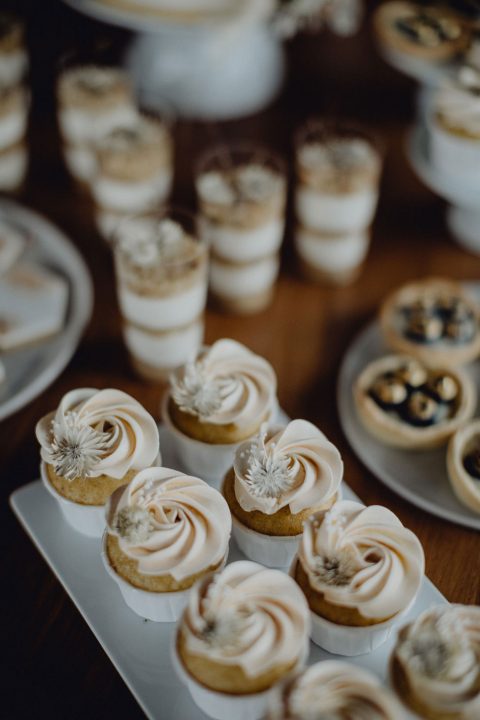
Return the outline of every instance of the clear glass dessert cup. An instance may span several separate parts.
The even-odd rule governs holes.
[[[165,206],[157,211],[129,217],[121,221],[113,234],[113,248],[117,293],[123,324],[124,338],[134,369],[146,379],[164,382],[175,368],[194,358],[203,342],[204,317],[207,289],[208,252],[206,241],[197,233],[197,217],[188,211],[170,206]]]

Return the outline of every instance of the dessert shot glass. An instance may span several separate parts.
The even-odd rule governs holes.
[[[295,244],[302,271],[307,278],[336,285],[343,285],[354,281],[360,272],[368,251],[370,242],[370,228],[377,208],[382,157],[378,143],[362,128],[344,123],[328,123],[318,119],[310,119],[301,126],[295,137],[296,184],[295,191],[295,213],[296,219]]]
[[[196,166],[195,183],[200,219],[200,234],[211,246],[209,285],[212,298],[219,307],[228,313],[243,314],[259,312],[268,306],[272,300],[280,263],[280,250],[284,235],[286,194],[286,175],[284,161],[268,148],[249,143],[239,143],[234,145],[219,144],[206,151],[199,159]]]
[[[117,292],[123,323],[124,338],[134,368],[143,378],[164,382],[175,368],[194,358],[203,342],[204,318],[207,290],[208,249],[205,240],[197,235],[197,217],[183,209],[166,206],[157,211],[127,218],[120,223],[113,235],[113,247]]]

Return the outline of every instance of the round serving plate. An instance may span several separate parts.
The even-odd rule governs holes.
[[[69,299],[63,329],[53,337],[37,343],[4,353],[1,358],[6,372],[6,380],[0,387],[0,420],[4,419],[24,406],[44,391],[61,373],[71,358],[78,345],[85,327],[91,316],[93,304],[93,288],[91,278],[86,265],[80,254],[63,233],[48,221],[36,213],[9,200],[0,199],[0,219],[18,228],[27,238],[28,244],[22,259],[44,266],[62,276],[69,282]]]
[[[363,426],[358,418],[353,397],[353,385],[359,374],[369,362],[389,352],[382,338],[378,322],[374,321],[367,326],[354,340],[346,353],[340,369],[337,391],[337,402],[340,420],[345,435],[353,450],[365,466],[385,485],[408,501],[424,510],[444,519],[472,528],[480,530],[480,517],[461,504],[453,493],[448,478],[446,466],[446,447],[425,451],[411,451],[392,448],[377,441]],[[477,362],[467,367],[477,385],[480,388],[480,368]]]
[[[166,99],[179,116],[209,120],[236,118],[259,111],[275,97],[282,85],[285,61],[281,40],[275,33],[268,19],[274,8],[273,0],[251,0],[233,4],[230,12],[210,14],[196,20],[184,21],[146,12],[125,10],[96,0],[63,0],[71,7],[98,20],[130,29],[137,33],[127,49],[125,63],[140,97],[148,97],[150,105],[155,106],[157,98]]]

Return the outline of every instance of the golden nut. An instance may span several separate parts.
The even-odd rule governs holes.
[[[397,375],[402,382],[407,384],[411,387],[417,388],[426,383],[427,379],[427,372],[420,363],[412,360],[406,363],[398,369]]]
[[[391,405],[399,405],[407,398],[407,390],[404,384],[398,380],[395,376],[382,376],[376,380],[372,388],[372,393],[382,404]]]
[[[422,421],[428,421],[433,419],[437,411],[437,403],[429,396],[423,392],[417,391],[411,395],[408,401],[408,409],[412,418]]]
[[[428,386],[435,395],[443,402],[450,402],[456,398],[458,394],[458,388],[456,380],[451,376],[446,374],[442,374],[436,376],[429,381]]]

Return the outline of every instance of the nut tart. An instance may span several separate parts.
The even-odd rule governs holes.
[[[471,510],[480,514],[480,419],[475,419],[459,428],[450,440],[447,453],[447,467],[450,483],[458,499]]]
[[[382,443],[406,449],[426,449],[441,446],[464,422],[472,417],[476,406],[476,389],[470,377],[460,369],[430,368],[411,357],[403,355],[388,355],[371,362],[359,375],[354,385],[353,392],[358,415],[365,428]]]

